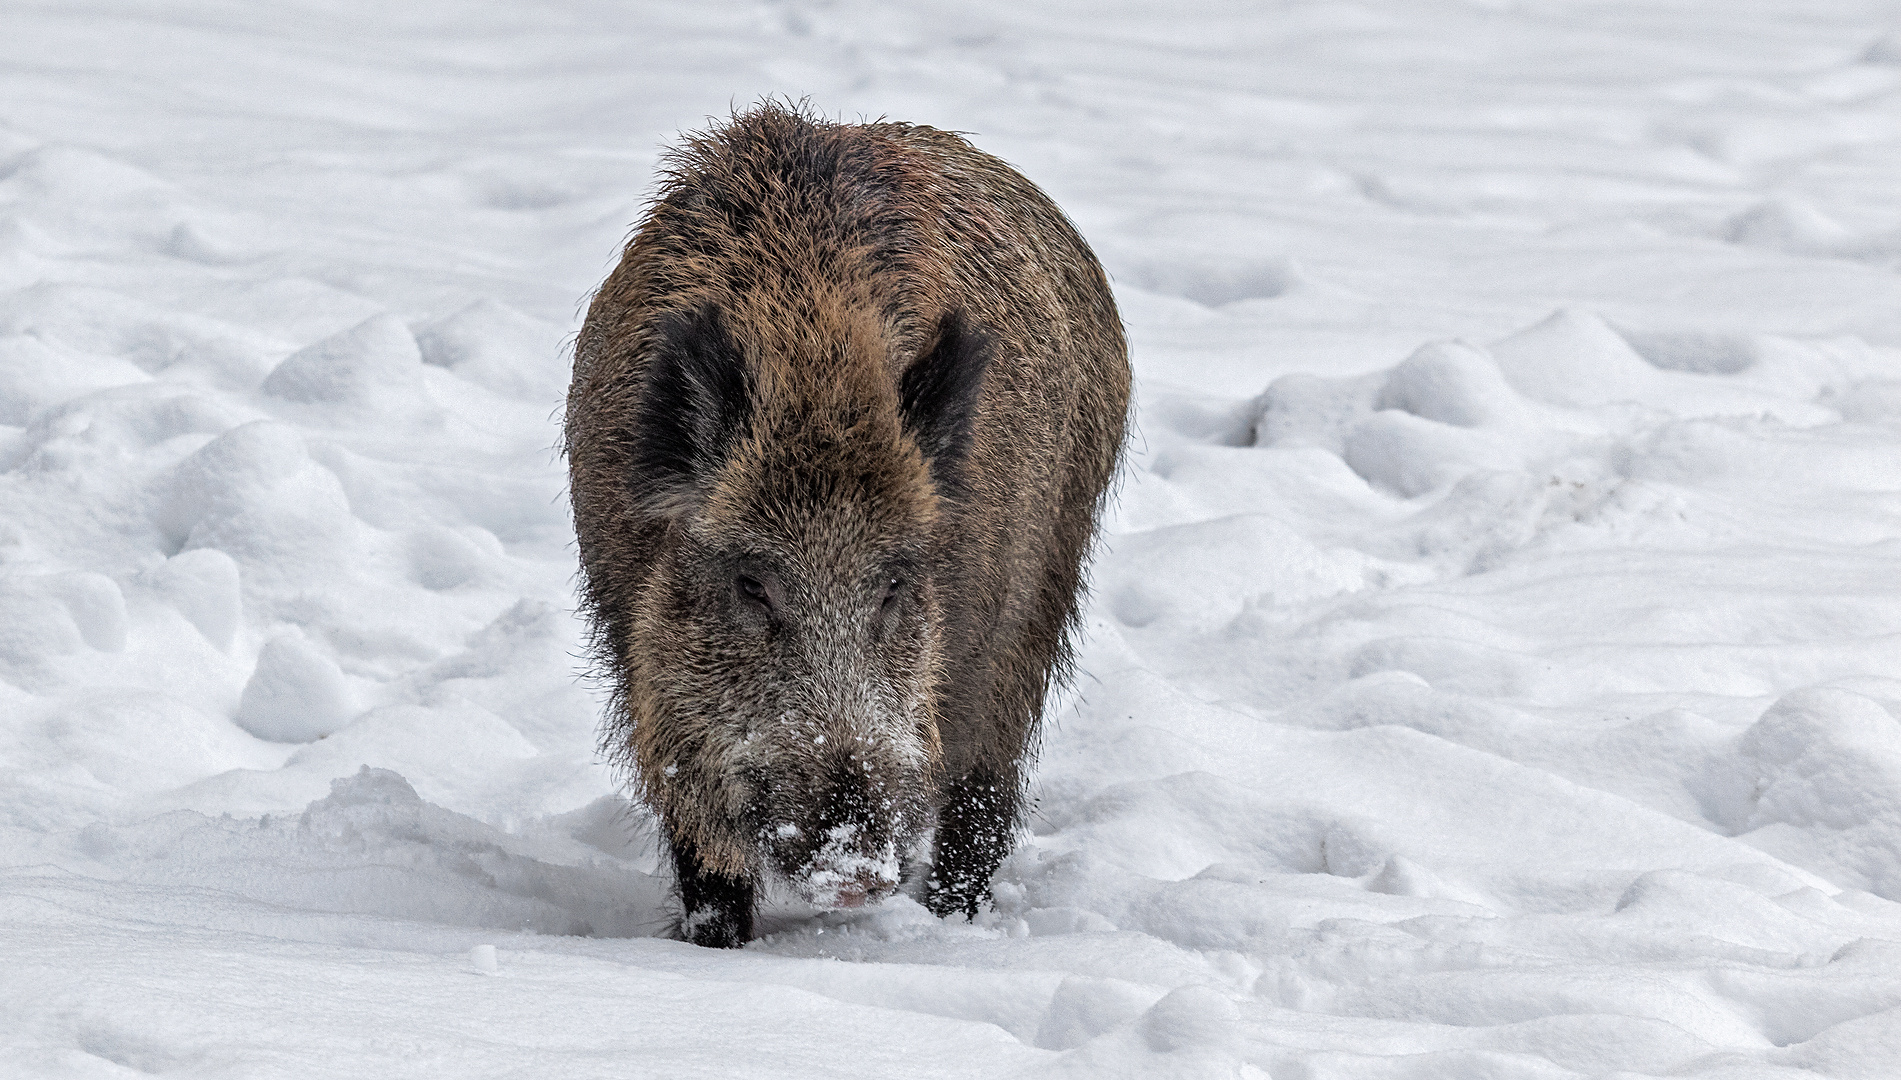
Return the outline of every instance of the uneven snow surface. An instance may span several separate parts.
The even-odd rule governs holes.
[[[11,1077],[1237,1077],[1350,1080],[1901,1076],[1901,7],[1849,0],[1381,0],[1297,3],[278,3],[13,0],[0,33],[0,1075]],[[768,918],[769,937],[731,954],[678,944],[651,825],[595,757],[598,700],[577,675],[572,549],[554,421],[579,304],[612,264],[673,133],[769,92],[966,131],[1049,190],[1112,270],[1135,350],[1139,429],[1100,559],[1078,686],[1052,706],[1033,833],[997,877],[995,911],[952,925],[901,899],[864,913]]]

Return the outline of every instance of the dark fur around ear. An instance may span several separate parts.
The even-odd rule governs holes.
[[[974,422],[984,376],[992,354],[990,337],[961,310],[953,310],[943,318],[935,344],[908,367],[899,381],[900,408],[903,421],[929,463],[933,479],[941,492],[954,498],[961,494],[962,468],[972,442]]]
[[[751,420],[753,390],[751,372],[727,331],[722,313],[710,302],[697,308],[668,313],[655,322],[653,349],[632,430],[631,474],[635,479],[635,497],[656,513],[675,513],[692,500],[696,486],[720,466]]]

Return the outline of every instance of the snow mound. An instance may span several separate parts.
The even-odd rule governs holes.
[[[259,738],[274,742],[305,743],[327,736],[343,726],[353,714],[344,677],[334,661],[314,649],[299,636],[287,635],[272,639],[261,649],[255,670],[243,690],[236,717],[238,725]]]
[[[1738,752],[1753,788],[1745,816],[1735,824],[1752,843],[1841,883],[1893,898],[1901,898],[1901,855],[1892,842],[1901,829],[1901,719],[1873,699],[1844,690],[1819,686],[1784,695],[1739,737]]]
[[[82,837],[90,851],[130,882],[217,890],[281,910],[361,914],[419,922],[542,934],[616,937],[663,933],[672,919],[664,881],[574,837],[622,830],[629,840],[611,844],[615,852],[628,852],[643,827],[624,804],[608,800],[543,825],[528,835],[506,833],[422,800],[399,773],[366,766],[331,783],[331,792],[298,815],[242,821],[178,812],[131,827],[92,826]],[[253,908],[241,917],[269,921],[268,912]]]
[[[271,397],[319,408],[334,418],[355,416],[414,425],[441,423],[441,412],[423,383],[419,345],[399,318],[384,313],[310,345],[282,360],[264,380],[260,388]]]
[[[568,374],[562,328],[535,319],[486,297],[417,331],[415,339],[424,362],[453,370],[463,377],[496,392],[532,401],[558,401],[565,394]]]
[[[228,554],[212,547],[182,551],[141,576],[141,582],[155,594],[177,610],[209,643],[226,652],[232,648],[241,622],[242,607],[239,566]]]

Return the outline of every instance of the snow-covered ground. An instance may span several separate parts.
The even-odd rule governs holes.
[[[1901,25],[1901,7],[1872,0],[1367,0],[1363,2],[285,3],[10,0],[0,35],[0,1073],[10,1077],[1159,1076],[1348,1080],[1901,1076]],[[907,900],[854,916],[778,917],[748,950],[715,954],[672,941],[652,830],[595,756],[596,697],[577,679],[572,550],[554,420],[579,303],[609,268],[672,134],[769,92],[966,131],[1054,194],[1111,268],[1134,343],[1140,428],[1100,561],[1080,684],[1052,709],[1033,834],[998,875],[996,908],[973,925],[941,923]]]

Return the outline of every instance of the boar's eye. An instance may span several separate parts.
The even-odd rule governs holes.
[[[881,611],[889,611],[897,602],[905,587],[904,579],[893,577],[887,581],[881,600]]]
[[[736,586],[741,595],[748,600],[770,609],[771,603],[768,591],[761,582],[750,576],[742,574],[736,577]]]

